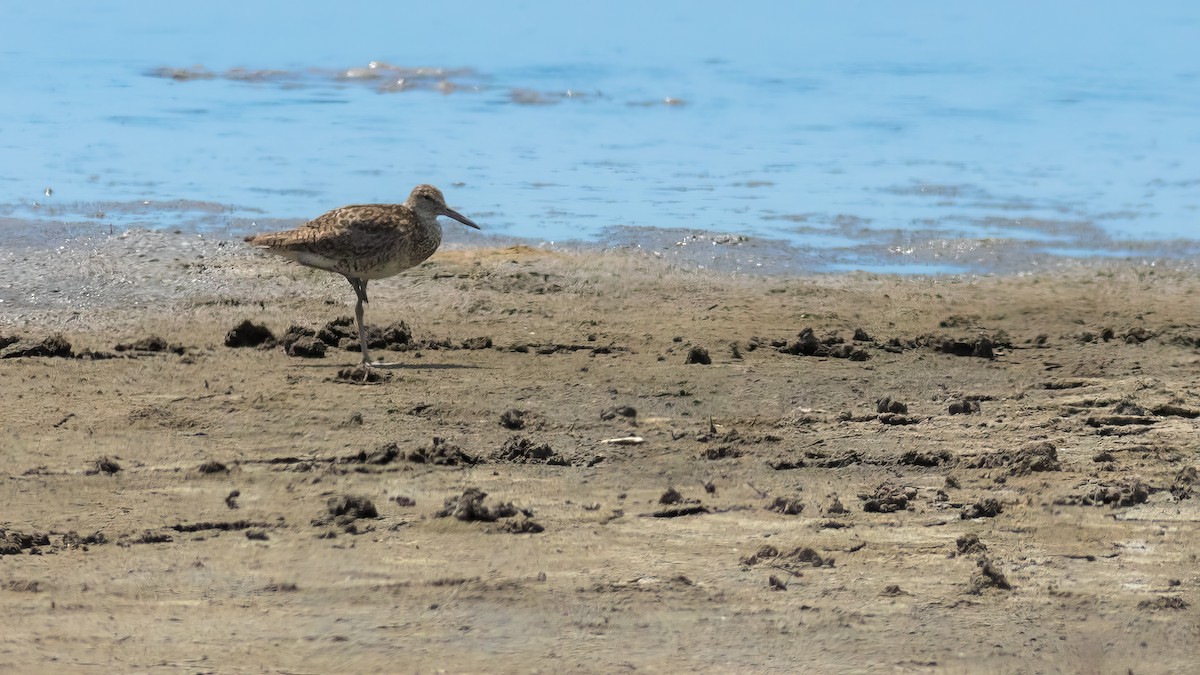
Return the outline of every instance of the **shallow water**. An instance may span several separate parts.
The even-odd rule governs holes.
[[[21,246],[142,227],[232,234],[290,226],[341,204],[401,200],[418,181],[440,185],[454,205],[486,227],[482,236],[447,225],[451,241],[531,240],[639,247],[696,264],[754,270],[934,272],[1005,271],[1093,257],[1183,261],[1200,255],[1200,63],[1194,58],[1200,8],[1190,3],[1012,3],[947,7],[939,3],[606,3],[602,8],[544,2],[498,5],[464,2],[398,7],[361,4],[209,2],[164,10],[143,2],[18,4],[5,9],[11,33],[0,47],[0,75],[8,103],[0,107],[0,245]]]

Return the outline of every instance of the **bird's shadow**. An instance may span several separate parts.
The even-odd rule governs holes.
[[[463,364],[428,364],[406,363],[373,363],[370,368],[385,370],[420,370],[424,369],[429,370],[456,369],[479,369],[481,366]]]
[[[369,366],[373,369],[386,370],[437,370],[460,369],[480,369],[482,366],[463,364],[448,364],[430,363],[426,364],[412,363],[373,363]],[[293,365],[293,367],[323,369],[339,369],[356,367],[361,364],[352,364],[302,363]]]

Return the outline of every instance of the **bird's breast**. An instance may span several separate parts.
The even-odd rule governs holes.
[[[419,264],[430,257],[437,249],[441,242],[441,233],[439,228],[424,228],[409,236],[398,238],[393,244],[364,262],[357,274],[362,278],[369,279],[381,279],[395,275]]]

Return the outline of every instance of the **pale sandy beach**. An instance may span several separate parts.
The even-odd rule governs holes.
[[[369,323],[393,328],[371,354],[389,363],[371,385],[342,382],[337,373],[359,361],[330,322],[351,314],[354,296],[343,279],[257,255],[238,243],[143,232],[46,259],[7,251],[0,308],[0,474],[0,668],[16,672],[1184,672],[1194,667],[1200,631],[1200,454],[1200,280],[1193,271],[1114,262],[1020,276],[907,277],[854,274],[772,279],[683,270],[635,253],[563,253],[524,248],[448,250],[401,276],[371,284]],[[245,319],[264,327],[290,346],[226,347],[227,333]]]

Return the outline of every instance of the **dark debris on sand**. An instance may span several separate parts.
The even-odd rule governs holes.
[[[525,426],[525,411],[513,408],[503,412],[500,416],[500,424],[504,427],[511,430],[522,430]]]
[[[74,355],[71,344],[61,335],[53,335],[38,342],[15,340],[9,343],[0,353],[0,358],[45,357],[53,357],[70,358]],[[6,342],[11,338],[5,338]]]
[[[130,343],[121,343],[114,346],[115,352],[139,352],[156,353],[169,351],[181,355],[186,351],[185,346],[178,344],[170,344],[165,339],[155,335],[152,335]]]
[[[359,519],[371,519],[378,518],[379,514],[375,506],[370,499],[364,496],[350,495],[333,496],[327,500],[326,510],[327,515],[312,520],[310,524],[318,528],[332,523],[344,528],[346,532],[353,534],[361,533],[354,522]]]
[[[772,503],[766,507],[769,510],[785,515],[799,515],[804,510],[804,505],[802,501],[796,498],[790,498],[789,497],[776,497]]]
[[[331,497],[327,502],[327,509],[330,515],[334,517],[348,515],[358,518],[376,518],[379,514],[373,503],[367,497],[350,495]]]
[[[86,475],[95,475],[101,473],[112,475],[122,470],[121,466],[115,459],[105,456],[94,460],[92,467],[86,471]]]
[[[327,350],[327,344],[316,338],[316,333],[314,329],[293,325],[287,331],[279,340],[285,352],[289,356],[303,358],[324,358]]]
[[[226,465],[218,461],[210,460],[199,465],[198,470],[201,474],[228,473],[229,469]]]
[[[245,319],[230,330],[226,335],[224,341],[225,346],[230,348],[255,347],[274,342],[274,336],[270,329],[263,325],[254,323],[248,319]]]
[[[49,535],[39,532],[25,532],[13,530],[7,530],[0,528],[0,555],[18,555],[27,550],[31,550],[39,546],[50,546]]]
[[[1004,574],[988,556],[981,555],[977,562],[979,569],[973,576],[968,589],[968,593],[976,595],[981,594],[986,588],[994,588],[1002,590],[1012,590],[1013,587]]]
[[[967,468],[1006,468],[1009,475],[1018,476],[1024,476],[1034,472],[1057,471],[1061,470],[1061,465],[1058,459],[1055,445],[1048,441],[1040,441],[1027,444],[1015,451],[1001,451],[988,454],[966,464]]]
[[[865,349],[854,344],[849,344],[841,337],[833,333],[819,339],[812,328],[805,328],[800,331],[795,339],[766,341],[779,352],[792,355],[848,359],[852,361],[865,361],[869,359],[869,355]],[[758,344],[763,338],[752,338],[752,342]]]
[[[997,500],[993,498],[985,498],[964,508],[960,517],[964,520],[982,518],[991,518],[1000,514],[1003,510],[1002,504]]]
[[[336,377],[336,381],[354,384],[376,384],[392,380],[392,374],[360,364],[353,367],[344,368],[339,370]]]
[[[554,451],[548,443],[537,444],[527,438],[520,436],[513,436],[504,442],[501,448],[492,457],[494,461],[513,463],[536,463],[561,466],[570,466],[570,462]]]
[[[354,352],[361,351],[360,337],[355,319],[349,316],[342,316],[331,321],[315,333],[315,338],[326,345]],[[368,349],[375,350],[385,349],[399,351],[409,348],[413,344],[412,331],[404,321],[396,321],[382,328],[372,325],[365,326]]]
[[[519,509],[510,502],[502,502],[491,508],[483,503],[488,494],[477,488],[472,487],[465,490],[461,495],[448,497],[444,501],[443,508],[435,513],[436,517],[453,517],[462,521],[473,521],[494,522],[502,518],[507,518],[522,514],[529,518],[533,516],[533,512],[526,509]]]
[[[965,554],[982,553],[987,551],[986,545],[980,541],[979,536],[973,533],[968,533],[957,538],[956,543],[957,554]]]
[[[1079,491],[1053,501],[1058,505],[1071,505],[1125,507],[1132,506],[1146,502],[1149,496],[1155,490],[1137,477],[1125,477],[1111,483],[1099,481],[1092,481],[1084,485]]]
[[[466,452],[460,447],[441,438],[433,437],[431,445],[427,448],[418,448],[407,453],[406,459],[411,462],[445,466],[471,466],[482,462],[482,459]]]
[[[835,560],[831,557],[823,557],[814,549],[810,547],[797,547],[786,553],[782,552],[774,546],[764,543],[755,553],[740,560],[741,564],[748,567],[765,564],[791,572],[796,576],[800,576],[798,569],[802,567],[834,567]]]
[[[912,487],[898,486],[887,483],[878,486],[873,493],[860,495],[860,499],[864,500],[864,512],[890,513],[908,509],[909,503],[917,497],[917,489]]]

